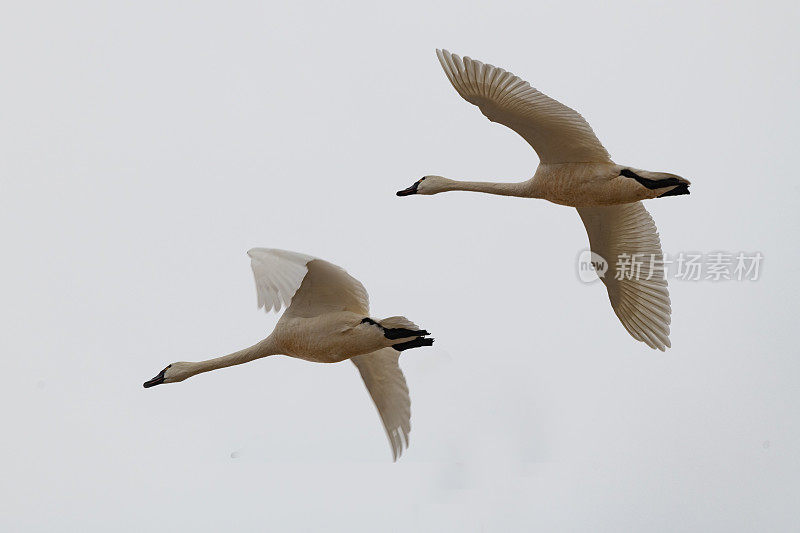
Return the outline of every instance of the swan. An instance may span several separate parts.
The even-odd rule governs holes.
[[[505,125],[523,137],[539,155],[540,163],[531,180],[515,183],[496,183],[453,180],[434,175],[425,176],[406,189],[397,192],[397,196],[431,195],[447,191],[470,191],[501,195],[544,199],[557,204],[576,207],[588,234],[591,251],[601,256],[608,268],[601,278],[607,289],[612,308],[627,331],[636,339],[662,351],[669,347],[671,309],[660,241],[655,224],[641,200],[688,194],[690,181],[674,174],[647,171],[614,163],[584,118],[574,110],[543,94],[515,75],[501,68],[437,49],[437,56],[449,80],[460,96],[477,107],[491,121]]]
[[[350,359],[358,370],[377,409],[390,442],[395,462],[408,445],[410,429],[410,400],[405,378],[398,364],[399,353],[407,349],[433,345],[434,338],[403,316],[394,316],[380,320],[370,317],[368,295],[363,285],[340,267],[312,256],[279,249],[254,248],[248,251],[257,288],[258,306],[268,312],[286,309],[271,334],[251,347],[220,357],[198,362],[174,362],[142,385],[147,388],[166,383],[180,382],[197,374],[244,363],[272,355],[285,355],[313,362],[332,363]]]

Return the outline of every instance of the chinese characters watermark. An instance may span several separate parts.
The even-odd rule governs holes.
[[[617,280],[634,280],[673,279],[685,281],[758,281],[764,256],[759,252],[718,252],[706,253],[681,252],[673,256],[647,253],[637,254],[621,253],[612,261],[586,249],[578,256],[578,274],[581,281],[588,283],[607,276]]]

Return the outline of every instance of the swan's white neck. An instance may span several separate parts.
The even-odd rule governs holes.
[[[500,183],[490,182],[470,181],[450,180],[450,184],[443,190],[448,191],[468,191],[507,196],[530,197],[538,197],[532,187],[530,181],[511,183]]]
[[[242,364],[258,359],[272,355],[280,354],[281,352],[273,338],[273,334],[252,346],[227,355],[203,361],[190,363],[192,366],[189,370],[193,375],[231,366]]]

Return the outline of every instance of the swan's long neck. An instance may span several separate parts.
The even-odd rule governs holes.
[[[497,195],[525,197],[536,197],[529,181],[512,183],[503,183],[472,181],[450,180],[450,182],[444,190],[449,191],[468,191],[485,193]]]
[[[254,360],[272,355],[276,355],[281,353],[271,334],[269,337],[250,347],[232,353],[224,356],[193,363],[192,375],[246,363]]]

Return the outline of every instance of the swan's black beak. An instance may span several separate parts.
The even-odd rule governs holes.
[[[413,185],[403,190],[397,192],[396,195],[401,197],[403,196],[407,196],[415,194],[417,194],[417,190],[419,183],[420,182],[415,182]]]
[[[145,382],[143,385],[144,388],[149,388],[154,386],[160,384],[164,383],[165,375],[166,370],[170,367],[167,367],[161,371],[158,375],[150,380]]]

